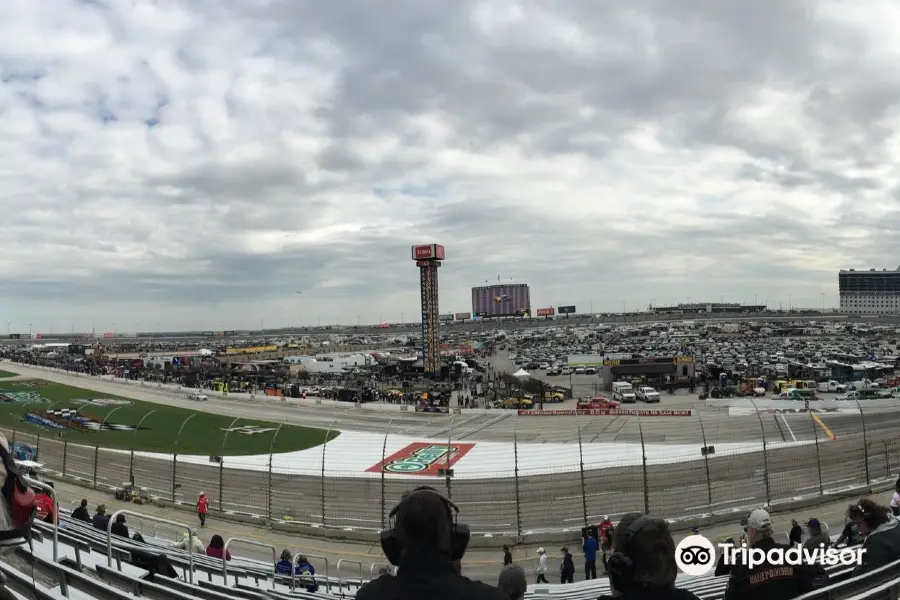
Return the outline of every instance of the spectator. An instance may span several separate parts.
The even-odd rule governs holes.
[[[226,551],[224,545],[225,547],[224,539],[219,535],[217,534],[212,536],[211,540],[206,549],[206,555],[212,557],[230,561],[232,558],[230,551]]]
[[[824,548],[828,548],[831,543],[830,537],[827,533],[823,532],[821,524],[818,519],[812,518],[807,523],[808,533],[809,537],[803,545],[804,548],[811,550],[821,547]]]
[[[125,523],[126,523],[126,519],[124,514],[118,514],[115,521],[111,526],[110,531],[113,535],[129,538],[129,533],[128,528]]]
[[[900,516],[900,481],[895,485],[895,490],[893,494],[890,502],[890,506],[893,516]]]
[[[583,542],[583,548],[585,563],[585,580],[596,579],[596,561],[598,546],[597,539],[588,532]]]
[[[599,529],[600,540],[604,551],[608,550],[611,545],[611,536],[614,526],[608,515],[604,515],[598,529]]]
[[[504,556],[503,557],[503,565],[506,566],[513,564],[513,559],[509,548],[506,544],[503,547]]]
[[[107,531],[109,523],[109,518],[106,513],[106,507],[103,503],[97,506],[95,514],[93,517],[92,524],[94,528],[104,531]]]
[[[733,565],[723,600],[789,600],[813,589],[814,569],[803,566],[775,565],[767,560],[751,569],[745,565]],[[778,548],[786,550],[792,546],[779,544],[774,541],[771,520],[768,512],[762,509],[755,509],[750,514],[746,523],[747,543],[752,548],[759,549],[766,553],[766,560],[770,550]]]
[[[846,546],[852,546],[860,543],[860,537],[858,529],[854,521],[845,515],[845,525],[838,539],[835,543],[835,546],[841,546],[842,544]]]
[[[572,556],[567,547],[563,547],[561,550],[563,556],[560,568],[560,583],[573,583],[575,570],[574,561]]]
[[[507,600],[523,600],[527,589],[526,576],[524,571],[520,566],[511,565],[505,567],[500,573],[497,587]]]
[[[181,541],[176,547],[194,554],[205,554],[206,550],[201,540],[198,536],[198,533],[196,529],[192,529],[189,536],[188,532],[185,532]]]
[[[499,600],[505,598],[498,589],[480,582],[474,582],[454,571],[453,562],[462,559],[468,544],[469,532],[467,526],[456,523],[457,506],[431,487],[421,487],[403,495],[399,503],[390,513],[391,527],[381,533],[382,548],[389,561],[399,568],[395,576],[381,576],[363,585],[356,593],[355,600],[388,600],[401,597],[410,598],[428,598],[432,600]]]
[[[41,521],[52,523],[54,522],[54,515],[56,515],[56,509],[52,497],[47,493],[43,491],[38,491],[35,495],[34,499],[36,508],[36,512],[35,519]]]
[[[723,553],[719,558],[716,567],[715,572],[715,576],[722,576],[727,575],[730,573],[732,565],[728,564],[725,564],[725,554]],[[735,540],[732,538],[728,538],[724,543],[728,545],[735,546]]]
[[[208,505],[209,501],[207,497],[204,492],[200,492],[197,502],[197,511],[199,519],[201,524],[201,528],[206,526],[205,524],[208,512]]]
[[[537,549],[538,559],[537,574],[536,583],[549,583],[546,578],[547,568],[547,558],[545,550],[542,547]]]
[[[307,592],[313,593],[318,590],[318,586],[314,568],[305,555],[301,555],[297,557],[297,563],[295,566],[295,571],[298,577],[305,585]]]
[[[638,513],[625,514],[612,533],[612,546],[614,553],[608,558],[608,569],[612,596],[620,600],[637,600],[641,598],[652,598],[656,600],[699,600],[691,591],[674,587],[678,569],[675,560],[675,544],[666,522],[662,519],[648,517]],[[611,596],[602,596],[602,600],[607,600]]]
[[[868,572],[900,559],[900,522],[891,513],[888,507],[881,506],[869,499],[861,499],[857,504],[849,505],[847,515],[856,525],[860,533],[865,539],[862,546],[865,550],[861,564],[854,569],[853,574],[857,575]]]
[[[88,500],[86,499],[82,499],[79,506],[72,512],[71,517],[74,519],[89,523],[91,522],[91,518],[88,509],[87,510]]]
[[[796,519],[792,519],[792,526],[789,535],[789,542],[791,546],[800,545],[802,541],[802,529],[798,523]]]
[[[284,549],[282,553],[279,561],[276,565],[276,573],[280,575],[291,575],[293,571],[293,562],[291,553],[288,549]]]

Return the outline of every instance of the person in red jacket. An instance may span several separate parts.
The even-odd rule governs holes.
[[[201,492],[198,497],[197,504],[197,509],[198,515],[201,525],[201,527],[205,527],[206,518],[208,513],[208,508],[209,500],[205,493]]]

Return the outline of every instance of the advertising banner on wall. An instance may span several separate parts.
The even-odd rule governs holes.
[[[648,410],[626,409],[573,409],[549,410],[521,409],[517,411],[519,416],[549,417],[550,416],[577,416],[581,415],[596,416],[629,416],[652,417],[688,417],[692,416],[692,410]]]
[[[536,317],[546,317],[555,315],[555,309],[551,307],[552,308],[541,308],[536,310]]]
[[[574,314],[576,311],[576,307],[573,305],[569,305],[565,306],[561,306],[557,307],[558,314]]]
[[[451,312],[451,314],[443,314],[439,316],[439,321],[442,323],[448,323],[453,322],[454,318],[454,316]]]
[[[469,320],[472,318],[471,313],[467,312],[461,312],[459,313],[455,313],[455,319],[460,321],[465,320]]]

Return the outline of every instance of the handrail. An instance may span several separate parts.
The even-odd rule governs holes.
[[[145,518],[152,521],[186,529],[189,540],[189,547],[193,549],[193,535],[191,527],[182,523],[145,514],[125,509],[121,509],[114,512],[110,517],[107,526],[107,547],[108,567],[112,569],[112,535],[111,530],[117,516],[123,514],[140,518]],[[189,578],[189,583],[193,584],[194,565],[193,554],[192,550],[188,555],[190,571]]]
[[[272,550],[273,555],[272,566],[273,571],[272,586],[273,590],[276,589],[275,581],[277,573],[277,550],[275,546],[268,544],[248,539],[237,537],[231,537],[226,541],[223,549],[222,562],[222,573],[225,585],[227,586],[227,566],[228,546],[234,541],[242,542],[246,544],[264,548],[268,548]]]
[[[362,586],[363,582],[363,566],[362,562],[355,560],[342,558],[338,560],[336,567],[337,575],[340,580],[343,581],[343,578],[341,574],[341,565],[344,563],[358,565],[358,574],[359,586]]]
[[[292,562],[291,585],[291,591],[293,592],[296,587],[296,568],[298,559],[302,556],[309,558],[314,558],[324,562],[325,566],[325,580],[326,592],[330,592],[329,561],[327,557],[319,555],[310,554],[302,552],[299,552],[293,555]]]
[[[52,521],[53,531],[53,558],[54,562],[58,562],[58,547],[59,543],[58,536],[58,532],[60,520],[59,507],[54,487],[42,482],[30,478],[26,476],[22,475],[23,480],[31,486],[36,487],[48,493],[53,504],[53,517]]]

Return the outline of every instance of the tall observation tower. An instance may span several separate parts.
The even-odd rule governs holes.
[[[439,376],[441,371],[440,338],[438,269],[445,258],[445,251],[443,245],[433,244],[412,246],[411,253],[412,257],[420,271],[420,281],[423,367],[425,375]]]

